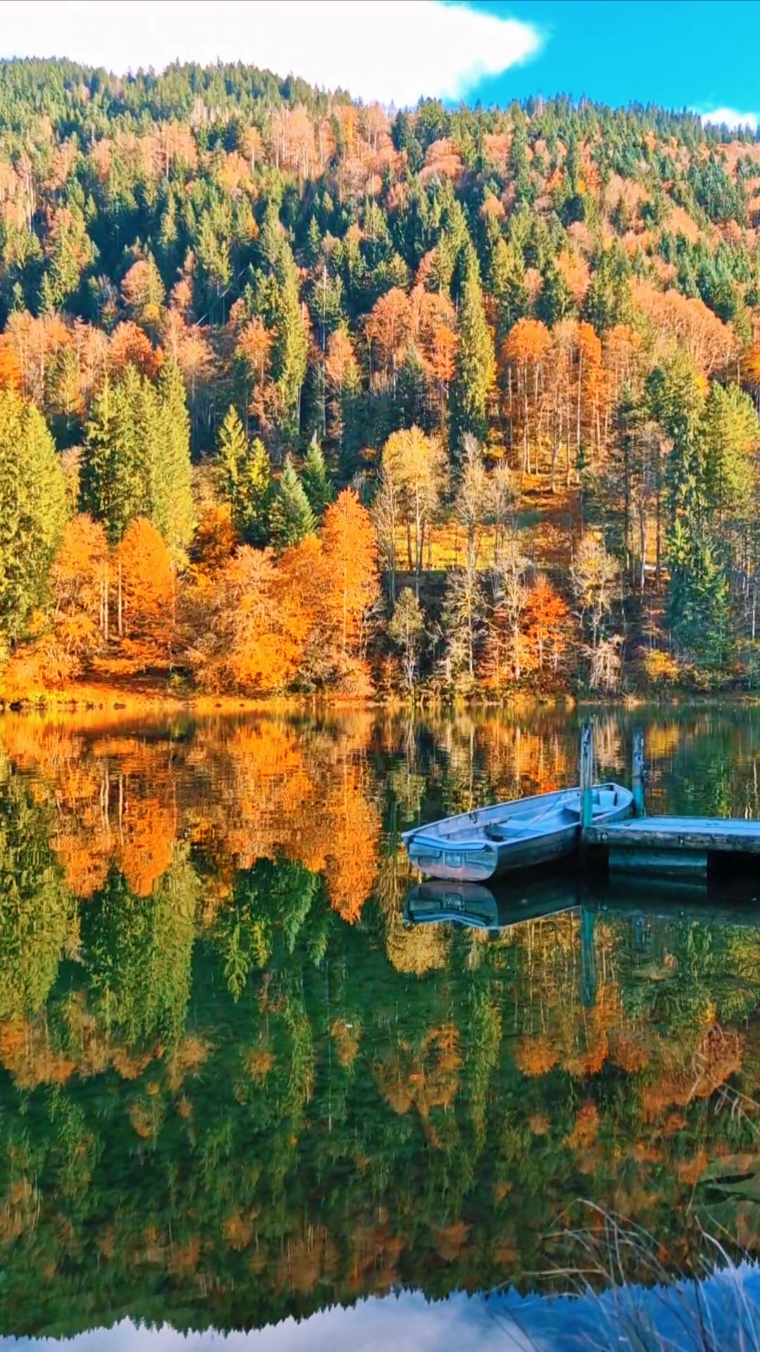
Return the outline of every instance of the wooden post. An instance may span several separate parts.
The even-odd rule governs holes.
[[[581,822],[582,831],[592,825],[593,815],[593,805],[592,790],[594,779],[594,749],[593,722],[587,719],[583,726],[581,734],[580,757]]]
[[[632,764],[632,785],[634,816],[640,818],[646,816],[645,797],[644,735],[642,729],[637,729],[633,735]]]
[[[588,862],[588,848],[585,836],[586,831],[593,823],[593,794],[592,789],[594,777],[594,755],[593,722],[587,719],[582,728],[580,744],[580,758],[579,777],[581,802],[580,823],[578,831],[578,863],[581,868],[585,868]]]

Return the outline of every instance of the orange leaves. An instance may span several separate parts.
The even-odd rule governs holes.
[[[632,286],[633,299],[640,310],[650,319],[660,346],[667,351],[676,346],[687,351],[700,372],[709,375],[719,369],[735,356],[737,348],[735,335],[701,299],[685,297],[675,290],[659,292],[647,281],[637,281]]]
[[[353,490],[346,488],[326,510],[321,537],[326,566],[327,592],[325,598],[326,606],[338,628],[343,655],[356,648],[360,639],[360,628],[363,615],[379,594],[379,582],[376,565],[376,548],[371,518]]]
[[[515,1062],[522,1073],[531,1078],[541,1076],[547,1073],[558,1063],[558,1051],[544,1035],[536,1037],[524,1037],[519,1040],[515,1049]]]
[[[534,366],[544,360],[552,346],[552,337],[546,326],[541,321],[524,318],[517,321],[510,331],[504,344],[503,351],[505,360],[522,367]]]
[[[175,622],[176,583],[170,552],[159,532],[146,518],[136,518],[129,526],[116,552],[115,570],[117,575],[116,617],[124,656],[139,668],[155,662],[162,663],[167,660]]]
[[[557,671],[560,659],[567,644],[567,625],[570,614],[567,604],[544,575],[539,575],[527,594],[523,618],[527,646],[538,670],[542,671],[549,664]]]
[[[21,390],[23,379],[21,365],[18,354],[7,336],[3,336],[0,340],[0,389],[6,389]]]
[[[248,694],[262,694],[285,687],[294,677],[302,648],[306,623],[300,598],[284,585],[284,579],[269,551],[257,551],[247,546],[239,549],[223,570],[215,599],[212,623],[218,640],[217,653],[200,667],[201,677],[210,688],[232,687]]]
[[[564,249],[557,256],[556,263],[559,270],[563,275],[568,285],[569,290],[576,303],[580,304],[583,300],[590,284],[590,271],[587,263],[580,253]]]
[[[365,332],[370,351],[371,368],[389,377],[403,362],[410,329],[411,315],[409,296],[400,287],[394,287],[379,298],[365,322]]]
[[[423,285],[418,284],[410,295],[410,331],[424,368],[434,380],[446,388],[454,377],[458,340],[455,311],[449,299],[443,294],[426,290]]]
[[[79,514],[66,523],[59,549],[51,569],[51,581],[55,598],[57,614],[67,614],[77,609],[81,610],[91,619],[95,620],[101,603],[102,583],[108,564],[108,544],[104,527],[86,514]]]
[[[400,1038],[396,1047],[385,1059],[375,1064],[374,1075],[381,1093],[397,1114],[404,1115],[414,1106],[423,1120],[427,1119],[433,1108],[448,1108],[452,1105],[459,1087],[459,1071],[461,1060],[457,1030],[452,1024],[446,1024],[425,1034],[417,1049],[407,1039]]]
[[[341,391],[351,376],[358,378],[358,368],[355,356],[351,337],[346,328],[340,327],[329,336],[325,367],[326,377],[332,388],[336,391]]]
[[[127,308],[137,323],[149,328],[156,328],[160,322],[164,298],[163,284],[154,260],[141,258],[137,260],[127,272],[121,284],[122,295]]]
[[[262,384],[268,370],[269,358],[274,336],[259,319],[252,319],[242,329],[237,339],[235,353],[244,360],[249,372],[252,384]]]
[[[310,535],[276,559],[271,552],[242,547],[203,588],[197,588],[189,603],[191,629],[200,636],[194,639],[189,658],[201,682],[210,690],[233,689],[251,696],[288,688],[298,677],[320,681],[337,678],[364,693],[370,684],[362,666],[363,616],[378,594],[374,539],[370,517],[351,490],[345,490],[327,510],[321,537]]]
[[[154,348],[147,334],[133,321],[118,323],[111,337],[109,347],[109,367],[115,373],[122,371],[128,363],[132,363],[151,380],[155,378],[163,361],[163,355],[160,348]]]

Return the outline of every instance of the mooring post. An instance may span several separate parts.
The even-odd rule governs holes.
[[[581,732],[579,778],[581,803],[580,808],[580,822],[578,832],[578,864],[584,869],[588,861],[588,848],[585,836],[587,828],[593,824],[593,798],[592,789],[594,777],[594,754],[593,723],[588,718],[583,725]]]
[[[646,816],[645,797],[644,735],[643,730],[639,729],[634,731],[633,738],[632,761],[632,786],[634,815],[639,818]]]
[[[583,726],[581,734],[580,757],[581,822],[581,829],[585,830],[592,825],[593,815],[593,801],[592,792],[594,777],[594,748],[593,725],[592,720],[586,720]]]

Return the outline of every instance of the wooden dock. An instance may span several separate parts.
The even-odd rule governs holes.
[[[706,876],[711,859],[756,864],[760,875],[760,820],[728,818],[650,817],[646,816],[645,793],[646,772],[642,731],[634,732],[632,752],[632,787],[634,803],[634,819],[594,826],[592,810],[592,786],[595,778],[593,721],[588,719],[581,730],[580,756],[581,818],[578,839],[578,861],[582,870],[600,858],[607,860],[610,873],[668,878],[696,879]]]
[[[607,852],[610,871],[675,877],[696,876],[706,873],[711,856],[755,856],[760,868],[760,821],[739,819],[664,817],[644,817],[599,827],[587,826],[583,832],[585,844],[590,849]]]

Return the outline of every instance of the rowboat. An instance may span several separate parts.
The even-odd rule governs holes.
[[[577,847],[581,810],[581,791],[577,786],[564,790],[499,804],[437,821],[403,833],[402,838],[411,864],[430,877],[471,882],[484,882],[515,869],[526,868],[572,855]],[[592,821],[595,826],[624,819],[632,813],[633,799],[632,791],[612,782],[592,786]]]

